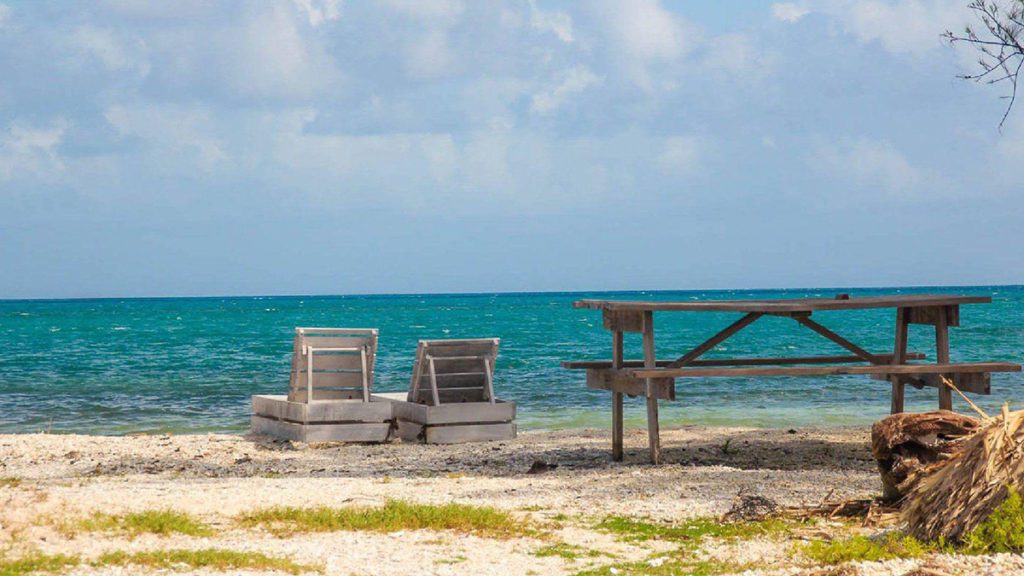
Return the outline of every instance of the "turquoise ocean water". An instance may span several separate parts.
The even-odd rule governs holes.
[[[993,304],[961,307],[961,327],[951,329],[953,360],[1024,360],[1024,286],[964,288],[653,292],[122,299],[42,301],[0,301],[0,433],[41,431],[91,433],[244,431],[247,427],[250,394],[286,392],[294,326],[379,327],[380,339],[375,388],[380,391],[406,390],[418,338],[501,337],[503,342],[495,376],[498,395],[518,401],[521,429],[609,426],[609,394],[585,388],[582,373],[560,368],[562,360],[609,358],[611,337],[602,329],[599,311],[572,309],[571,302],[580,298],[656,299],[704,299],[830,297],[841,291],[855,295],[930,292],[992,295]],[[691,380],[678,387],[678,402],[663,402],[663,425],[692,424],[783,426],[868,423],[888,412],[888,384],[859,376],[848,377]],[[801,355],[843,353],[828,341],[784,318],[763,318],[707,356]],[[657,313],[658,357],[674,357],[734,320],[738,315],[710,313]],[[815,319],[875,352],[892,349],[893,310],[816,313]],[[1005,400],[1018,407],[1024,404],[1024,375],[1017,373],[993,375],[993,396],[982,397],[981,405],[995,409]],[[910,348],[934,356],[934,336],[927,326],[911,327]],[[934,408],[937,391],[908,389],[908,410]],[[637,425],[643,421],[643,401],[627,398],[627,418]],[[627,335],[627,357],[640,358],[639,335]]]

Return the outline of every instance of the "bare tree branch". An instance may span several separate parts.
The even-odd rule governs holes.
[[[967,26],[962,35],[947,31],[942,36],[952,45],[963,42],[975,48],[980,55],[978,63],[981,72],[961,75],[963,79],[989,84],[1010,83],[1010,93],[1002,98],[1008,99],[1008,105],[999,123],[1000,130],[1009,116],[1016,99],[1018,78],[1024,64],[1024,0],[972,0],[968,6],[982,26]]]

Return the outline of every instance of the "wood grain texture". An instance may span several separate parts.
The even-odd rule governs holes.
[[[895,364],[860,366],[808,366],[729,368],[685,368],[623,369],[637,378],[674,378],[723,376],[732,377],[767,376],[805,376],[891,374],[968,373],[995,372],[1021,372],[1021,365],[1003,362],[983,362],[977,363],[942,364]]]
[[[788,357],[768,358],[720,358],[699,360],[693,360],[685,365],[690,367],[784,365],[850,363],[859,363],[864,361],[861,357],[851,355],[829,356]],[[613,367],[613,361],[607,360],[583,360],[581,361],[566,361],[561,363],[562,367],[570,369],[609,368]],[[644,366],[644,360],[624,360],[620,367],[627,368]],[[920,360],[926,357],[923,353],[913,352],[908,352],[903,360]],[[893,362],[893,354],[873,354],[876,358],[887,364]],[[656,361],[656,367],[670,367],[676,360],[660,359]]]
[[[335,424],[301,424],[272,419],[254,415],[251,419],[251,430],[253,434],[266,435],[283,439],[305,442],[325,442],[329,441],[382,443],[390,439],[391,423],[357,423]]]
[[[932,294],[906,295],[854,297],[846,299],[813,298],[752,300],[661,301],[632,301],[587,299],[574,302],[573,306],[577,308],[616,311],[696,311],[779,313],[885,308],[933,306],[947,306],[965,304],[991,303],[991,296],[975,296]]]

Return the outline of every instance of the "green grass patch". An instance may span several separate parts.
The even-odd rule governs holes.
[[[855,561],[877,561],[900,558],[915,558],[940,549],[940,545],[923,543],[912,537],[893,532],[874,538],[859,535],[848,538],[830,541],[813,541],[802,547],[803,553],[817,562],[825,564],[838,564]]]
[[[574,562],[583,558],[593,558],[601,556],[610,556],[609,554],[566,543],[558,543],[540,548],[531,553],[534,557],[559,557],[565,560]]]
[[[0,477],[0,488],[16,488],[20,486],[23,482],[21,478],[15,477]]]
[[[629,542],[637,542],[651,540],[662,540],[695,545],[702,537],[710,537],[728,539],[739,539],[786,534],[790,532],[790,525],[783,520],[769,519],[753,522],[723,522],[710,518],[695,518],[675,524],[656,523],[625,517],[612,516],[605,519],[596,525],[597,529],[615,534],[622,540]]]
[[[202,569],[210,569],[222,571],[233,570],[246,570],[277,571],[295,575],[312,572],[323,573],[323,567],[300,564],[286,558],[271,557],[257,552],[241,552],[223,549],[202,549],[200,550],[161,550],[145,552],[127,553],[119,551],[104,554],[92,564],[99,566],[108,566],[112,565],[123,566],[133,565],[157,569],[171,569],[180,571]]]
[[[122,532],[134,536],[145,534],[167,535],[178,534],[193,536],[208,536],[214,534],[214,530],[206,524],[188,514],[167,509],[136,512],[123,515],[113,515],[101,513],[96,513],[73,524],[71,531],[79,530],[89,532],[105,531],[116,532]]]
[[[81,562],[77,556],[69,556],[61,554],[53,555],[33,553],[18,559],[9,559],[0,557],[0,576],[18,576],[45,573],[57,573],[68,567],[75,566]]]
[[[239,524],[246,527],[262,527],[279,536],[305,532],[350,531],[393,532],[407,530],[427,530],[450,531],[500,539],[539,535],[538,531],[529,524],[515,519],[509,513],[493,508],[457,504],[433,505],[417,504],[396,500],[388,500],[383,507],[346,507],[342,508],[320,507],[313,508],[279,507],[267,508],[244,514],[237,519]]]
[[[968,534],[964,539],[961,551],[968,554],[1006,553],[1019,553],[1024,552],[1024,501],[1017,491],[1011,490],[1006,500],[983,522]]]

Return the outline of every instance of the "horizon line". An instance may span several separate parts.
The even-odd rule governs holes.
[[[306,294],[248,294],[137,296],[49,297],[27,298],[0,298],[0,303],[37,302],[64,302],[132,300],[232,299],[293,298],[350,298],[405,297],[482,296],[546,295],[629,293],[653,293],[740,292],[765,292],[831,290],[871,290],[886,289],[913,290],[933,288],[942,289],[1015,288],[1024,286],[1024,284],[922,284],[906,286],[887,286],[881,285],[859,286],[784,287],[768,288],[764,287],[748,288],[699,288],[677,289],[597,289],[593,290],[487,291],[452,292],[370,292]]]

